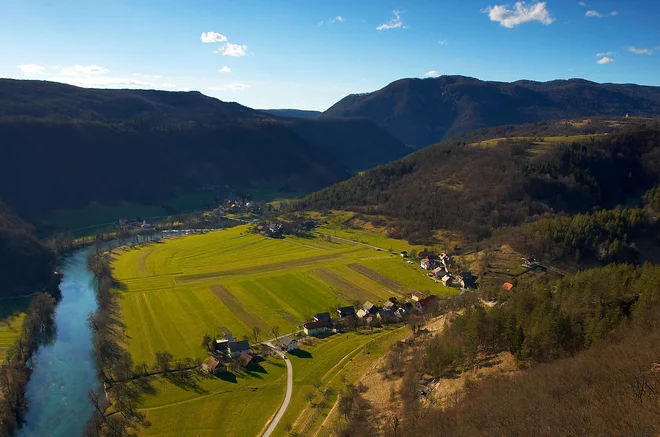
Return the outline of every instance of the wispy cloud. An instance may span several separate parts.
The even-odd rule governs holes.
[[[346,20],[341,16],[339,15],[334,18],[330,19],[331,24],[332,23],[337,22],[343,22]]]
[[[605,56],[606,57],[603,57],[597,61],[598,64],[605,65],[614,63],[615,61],[613,58]]]
[[[67,67],[63,68],[60,72],[60,74],[68,76],[91,75],[98,75],[107,73],[108,69],[95,65],[73,65],[75,66]]]
[[[210,31],[212,32],[203,32],[201,35],[201,41],[204,43],[218,43],[227,42],[227,38],[226,36],[216,32]]]
[[[580,1],[579,3],[578,1],[578,5],[584,7],[588,7],[588,6],[584,1]]]
[[[522,1],[518,1],[511,7],[504,5],[498,5],[486,8],[481,11],[488,14],[491,21],[497,22],[501,25],[508,28],[513,28],[521,24],[534,21],[538,21],[543,24],[548,25],[555,21],[551,16],[546,7],[546,2],[538,2],[529,5]]]
[[[406,28],[402,21],[401,16],[404,12],[397,10],[393,10],[393,17],[388,22],[381,25],[376,28],[378,31],[399,28]]]
[[[609,13],[604,14],[594,10],[588,10],[585,14],[586,17],[597,18],[604,18],[612,16],[616,16],[618,15],[618,11],[613,11]]]
[[[611,51],[607,51],[609,52],[605,52],[599,53],[594,56],[599,57],[611,56],[615,54],[615,52]]]
[[[449,44],[448,40],[438,40],[438,44],[441,45],[447,45]]]
[[[18,65],[16,68],[20,70],[23,74],[29,75],[42,74],[45,72],[46,68],[42,66],[34,64],[21,64],[23,65]]]
[[[218,86],[214,86],[206,88],[207,91],[240,91],[245,89],[250,88],[250,85],[238,83],[232,83],[230,84],[220,85]]]
[[[432,77],[434,78],[438,77],[442,75],[443,74],[436,70],[432,70],[425,73],[424,76],[428,77]]]
[[[219,73],[231,73],[231,68],[227,66],[223,66],[219,71]]]
[[[214,53],[220,53],[224,56],[240,57],[249,55],[247,54],[248,46],[246,45],[234,44],[230,43],[226,43],[221,49],[214,51]]]
[[[645,54],[646,55],[651,55],[654,53],[655,49],[638,48],[634,46],[632,46],[627,49],[632,53],[639,55]]]
[[[345,18],[340,15],[336,16],[327,20],[324,20],[320,21],[317,25],[317,27],[320,27],[327,23],[328,24],[338,23],[342,23],[345,22]]]

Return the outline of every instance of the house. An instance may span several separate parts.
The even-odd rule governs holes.
[[[425,270],[429,270],[431,267],[431,260],[427,257],[425,258],[423,258],[420,262],[420,268]]]
[[[453,278],[448,274],[447,274],[441,278],[441,282],[444,283],[442,284],[448,287],[452,286],[453,280]]]
[[[328,332],[327,324],[323,322],[315,321],[311,321],[313,322],[308,322],[303,325],[304,333],[309,336],[321,336]]]
[[[215,357],[209,357],[207,361],[202,364],[202,369],[210,373],[215,375],[226,372],[227,370],[225,365],[220,363]]]
[[[235,342],[234,341],[228,342],[227,353],[232,357],[236,357],[244,353],[250,352],[250,347],[248,341],[244,340],[239,341]]]
[[[368,301],[367,301],[363,304],[362,309],[364,310],[368,313],[372,314],[376,314],[376,313],[378,310],[378,308],[372,303]]]
[[[357,317],[361,319],[369,315],[369,313],[363,309],[359,309],[357,312]]]
[[[432,270],[432,273],[435,278],[439,278],[443,277],[446,273],[446,272],[443,267],[436,267],[436,268]]]
[[[395,316],[396,317],[400,319],[404,319],[407,317],[408,313],[407,307],[403,306],[395,310],[394,314]]]
[[[474,287],[475,278],[473,276],[471,272],[467,271],[461,273],[459,277],[457,278],[459,282],[463,288],[469,288]]]
[[[342,307],[337,310],[337,312],[340,318],[348,317],[353,316],[355,315],[355,311],[354,307],[350,306],[345,306],[347,307]]]
[[[422,312],[434,311],[437,310],[439,299],[436,295],[431,295],[417,302],[416,305],[417,309]]]
[[[379,309],[376,315],[376,318],[382,322],[380,323],[387,323],[391,322],[395,320],[395,316],[394,311],[381,309],[380,311]]]
[[[503,285],[503,288],[508,291],[511,291],[514,286],[513,284],[509,282],[505,282]]]
[[[408,257],[408,255],[407,251],[401,251],[400,254],[400,256],[404,258]]]
[[[281,349],[290,352],[298,349],[298,340],[294,339],[289,336],[285,336],[280,339],[280,341]]]
[[[319,313],[314,315],[313,320],[317,322],[322,322],[328,325],[331,321],[331,316],[329,312],[325,312],[323,313]]]
[[[411,300],[414,302],[416,302],[425,297],[425,295],[421,293],[417,292],[413,292],[411,295]]]
[[[247,369],[251,367],[256,364],[256,362],[253,356],[246,352],[242,352],[239,356],[239,360],[242,366]]]
[[[383,310],[389,311],[393,311],[397,309],[398,307],[397,303],[390,300],[387,300],[383,305]]]

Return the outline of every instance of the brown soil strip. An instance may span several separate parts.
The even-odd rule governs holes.
[[[285,320],[290,323],[296,326],[300,325],[300,321],[296,319],[293,315],[288,312],[284,310],[277,310],[276,312]]]
[[[413,291],[411,288],[404,286],[362,265],[356,264],[349,264],[348,267],[359,273],[380,284],[391,290],[400,294],[404,294],[409,293]]]
[[[263,333],[269,330],[269,326],[255,314],[247,310],[239,300],[227,289],[221,285],[212,285],[210,288],[213,293],[221,300],[223,304],[229,308],[235,316],[241,320],[249,328],[259,327]]]
[[[324,281],[337,287],[346,293],[348,295],[341,295],[341,297],[347,301],[368,299],[377,301],[380,299],[368,291],[346,280],[337,274],[324,268],[314,269],[313,272],[315,274]]]

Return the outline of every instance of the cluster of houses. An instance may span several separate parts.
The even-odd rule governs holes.
[[[155,232],[156,228],[155,226],[146,222],[146,220],[138,221],[140,220],[130,221],[125,217],[123,217],[118,219],[116,225],[119,230],[126,230],[130,232],[139,233]]]
[[[444,253],[438,255],[430,253],[420,260],[420,268],[429,272],[427,276],[437,282],[439,282],[448,287],[455,286],[459,286],[463,288],[474,288],[476,279],[470,271],[462,271],[459,275],[455,276],[450,273],[450,269],[454,264],[454,259],[451,255]]]
[[[313,230],[316,226],[316,222],[300,220],[298,221],[290,222],[282,221],[270,223],[261,222],[257,223],[254,230],[261,235],[273,238],[280,238],[286,234],[293,235],[302,232],[308,232]]]
[[[234,341],[231,334],[227,334],[224,339],[216,339],[214,345],[214,356],[208,358],[206,362],[202,364],[202,369],[215,375],[228,372],[227,364],[223,363],[236,358],[242,367],[249,370],[256,365],[256,361],[255,356],[252,352],[248,340]]]

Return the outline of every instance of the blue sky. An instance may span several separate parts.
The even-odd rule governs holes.
[[[222,0],[189,2],[156,0],[0,0],[0,77],[53,80],[84,86],[107,88],[150,88],[170,90],[197,90],[211,96],[257,108],[278,108],[325,109],[347,94],[374,91],[399,78],[459,74],[487,80],[511,81],[520,79],[545,80],[579,77],[595,81],[660,85],[660,33],[657,28],[660,6],[658,0],[615,0],[520,2],[501,0]]]

